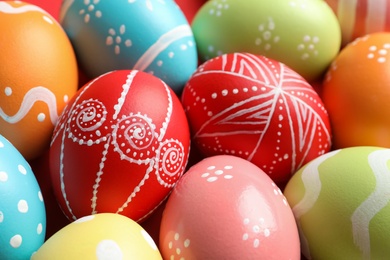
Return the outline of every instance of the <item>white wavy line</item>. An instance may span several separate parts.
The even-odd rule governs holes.
[[[18,14],[27,12],[32,11],[37,11],[45,13],[45,11],[39,7],[34,5],[24,5],[19,7],[15,7],[8,3],[4,2],[0,2],[0,13]]]
[[[20,107],[16,114],[11,116],[6,114],[0,106],[0,116],[7,122],[11,124],[17,123],[25,117],[31,109],[35,103],[35,102],[40,101],[45,102],[48,106],[49,110],[50,120],[54,126],[58,118],[56,96],[48,89],[42,86],[38,86],[31,89],[26,93],[23,99]]]
[[[322,185],[319,171],[319,167],[323,162],[337,154],[341,150],[335,150],[318,157],[309,163],[303,170],[301,177],[305,189],[305,193],[301,201],[292,208],[295,218],[297,221],[301,239],[301,244],[302,252],[307,258],[310,254],[310,252],[307,239],[305,237],[301,229],[300,220],[301,216],[305,214],[313,207],[317,200],[321,191]]]
[[[73,4],[74,2],[74,0],[65,0],[62,4],[59,16],[59,20],[62,24],[63,20],[68,12],[68,11]]]
[[[376,150],[368,155],[368,162],[376,179],[376,185],[375,189],[365,201],[356,209],[351,218],[354,242],[363,253],[363,257],[366,259],[370,259],[370,237],[369,228],[370,222],[375,216],[378,213],[389,203],[390,199],[389,186],[390,188],[390,171],[387,164],[390,159],[390,149],[385,149],[381,150]]]
[[[138,70],[144,71],[155,59],[155,58],[171,44],[176,41],[188,36],[193,36],[193,34],[190,26],[186,24],[187,25],[180,25],[164,34],[145,52],[139,59],[134,66],[133,69]]]

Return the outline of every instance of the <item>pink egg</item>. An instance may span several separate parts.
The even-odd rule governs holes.
[[[102,213],[118,213],[139,221],[148,216],[166,197],[183,173],[187,164],[190,141],[188,124],[180,101],[171,89],[161,80],[150,74],[134,70],[121,70],[106,73],[83,86],[70,101],[66,109],[60,117],[54,131],[50,151],[50,171],[54,191],[64,213],[72,220],[91,214]]]
[[[162,217],[159,244],[163,259],[300,259],[300,247],[298,231],[292,211],[283,194],[273,181],[258,167],[246,160],[231,155],[220,155],[204,159],[189,169],[179,181],[169,197]]]
[[[345,45],[351,42],[355,39],[364,35],[377,32],[390,31],[390,0],[355,0],[351,1],[345,0],[326,0],[337,16],[342,30],[342,43]]]
[[[278,184],[286,182],[296,170],[311,160],[330,150],[331,144],[331,133],[328,115],[320,98],[312,86],[297,73],[282,63],[262,56],[245,53],[231,53],[212,59],[201,65],[186,84],[182,97],[182,102],[187,114],[195,143],[203,155],[208,156],[223,154],[228,154],[240,157],[252,162],[262,169]]]

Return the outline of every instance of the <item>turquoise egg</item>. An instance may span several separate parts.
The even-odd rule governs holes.
[[[31,255],[41,247],[45,239],[46,227],[46,214],[45,207],[41,191],[39,185],[29,164],[15,147],[6,139],[0,135],[0,259],[4,260],[9,259],[30,259]]]
[[[197,67],[198,61],[196,46],[192,30],[182,11],[173,0],[120,0],[110,1],[88,0],[65,0],[61,9],[60,22],[71,40],[81,66],[88,76],[93,78],[109,71],[123,69],[133,69],[148,72],[160,78],[176,92],[180,92],[188,79]]]

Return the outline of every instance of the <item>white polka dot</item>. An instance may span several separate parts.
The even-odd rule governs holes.
[[[80,218],[73,222],[74,223],[82,223],[90,221],[94,219],[96,217],[93,215],[88,215],[90,216],[85,216],[81,218]]]
[[[3,212],[0,211],[0,222],[1,224],[4,220],[4,216]]]
[[[217,180],[219,178],[215,177],[210,177],[206,180],[209,182],[213,182]]]
[[[215,166],[210,166],[206,169],[208,170],[212,170],[216,168]]]
[[[0,173],[0,182],[6,182],[8,179],[8,174],[6,172],[2,171]]]
[[[40,235],[42,233],[43,229],[43,227],[41,223],[39,223],[37,227],[37,234]]]
[[[187,238],[184,242],[184,247],[187,248],[188,248],[190,244],[190,240],[188,239]]]
[[[12,88],[8,87],[6,87],[4,93],[5,91],[6,96],[8,96],[12,95]]]
[[[248,233],[244,233],[243,238],[243,240],[247,240],[249,238],[249,234]]]
[[[123,259],[123,254],[120,247],[119,246],[115,241],[111,240],[103,240],[97,245],[96,250],[96,255],[98,260],[119,260]]]
[[[180,236],[179,233],[175,233],[174,238],[176,240],[178,240]]]
[[[28,204],[26,200],[20,200],[18,203],[18,211],[21,213],[27,213],[28,211]]]
[[[253,243],[253,245],[255,248],[259,247],[260,243],[259,239],[255,239]]]
[[[157,246],[152,238],[146,231],[142,229],[141,232],[141,233],[143,237],[153,250],[157,250],[158,249]]]
[[[13,248],[17,248],[21,246],[22,242],[22,236],[18,234],[14,236],[10,239],[10,244]]]
[[[270,233],[270,230],[269,229],[265,229],[264,231],[264,235],[265,237],[269,237]]]
[[[3,142],[0,141],[0,148],[3,148],[4,146]]]
[[[207,173],[204,173],[200,176],[203,178],[205,178],[209,176],[211,174]]]
[[[20,165],[18,165],[18,171],[24,175],[28,174],[27,173],[27,171],[24,166]]]
[[[224,173],[223,170],[219,170],[215,171],[216,176],[217,175],[220,175]]]
[[[232,179],[234,177],[231,175],[224,175],[224,178],[227,179]]]
[[[37,119],[39,122],[43,122],[45,120],[46,116],[44,113],[39,113],[37,117]]]

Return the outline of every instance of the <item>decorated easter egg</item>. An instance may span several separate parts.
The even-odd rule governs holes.
[[[160,250],[164,259],[176,259],[181,257],[187,259],[300,259],[300,248],[298,231],[292,211],[281,191],[266,173],[252,163],[238,157],[227,155],[221,155],[207,158],[190,168],[177,184],[169,197],[162,217],[160,235]]]
[[[59,260],[78,259],[92,260],[99,259],[99,260],[108,259],[116,260],[123,259],[162,259],[159,251],[155,243],[146,231],[138,224],[134,221],[122,215],[111,213],[101,213],[83,217],[69,224],[60,230],[45,242],[41,248],[32,256],[31,260],[47,260],[55,258]]]
[[[164,81],[177,92],[181,91],[185,83],[197,67],[198,60],[195,42],[191,28],[186,18],[181,10],[173,0],[158,1],[154,0],[143,1],[139,0],[123,1],[101,1],[67,0],[62,4],[60,19],[73,44],[81,66],[88,75],[93,78],[111,70],[128,69],[140,70],[153,74]]]
[[[325,0],[330,6],[337,16],[341,27],[342,35],[342,44],[344,46],[355,39],[363,36],[367,34],[386,31],[390,31],[390,0],[384,0],[380,1],[374,0],[357,0],[353,1],[335,0]]]
[[[201,152],[206,156],[221,154],[230,154],[249,160],[266,172],[273,180],[279,184],[287,181],[294,172],[309,161],[330,150],[331,142],[331,133],[328,115],[319,96],[307,81],[298,74],[282,63],[262,56],[246,53],[233,53],[221,55],[202,64],[189,80],[185,87],[182,97],[182,102],[187,114],[192,133],[193,140]]]
[[[29,164],[20,153],[7,139],[0,135],[0,233],[0,259],[29,259],[32,254],[43,244],[45,237],[46,223],[45,206],[39,185]]]
[[[70,42],[64,31],[52,16],[39,7],[19,1],[0,1],[0,47],[1,51],[0,60],[1,67],[0,74],[0,133],[10,141],[22,154],[27,160],[37,157],[48,147],[55,123],[67,102],[76,92],[78,79],[76,58]]]
[[[390,63],[390,33],[374,33],[358,39],[345,47],[334,61],[327,74],[323,83],[322,98],[329,115],[332,126],[334,138],[333,140],[335,148],[341,148],[353,146],[368,145],[390,147],[390,137],[389,133],[390,129],[390,90],[388,86],[390,83],[389,73]]]
[[[390,200],[389,196],[390,182],[390,149],[365,146],[357,146],[332,151],[313,160],[303,167],[291,178],[284,191],[286,197],[293,210],[299,229],[303,254],[309,259],[386,259],[390,254],[389,242],[390,238]]]
[[[190,139],[188,123],[180,101],[172,90],[160,79],[145,72],[133,70],[120,70],[103,74],[81,88],[69,103],[60,118],[53,135],[50,151],[50,169],[53,187],[58,201],[69,219],[76,219],[86,215],[107,212],[123,214],[137,221],[142,220],[156,208],[168,194],[184,172],[188,158]]]
[[[326,2],[321,0],[270,0],[266,1],[250,0],[243,1],[239,0],[210,0],[198,11],[192,22],[192,27],[199,51],[200,58],[204,61],[225,53],[238,52],[248,52],[266,56],[284,63],[303,76],[306,80],[311,81],[320,78],[339,51],[341,40],[340,26],[336,16]]]

